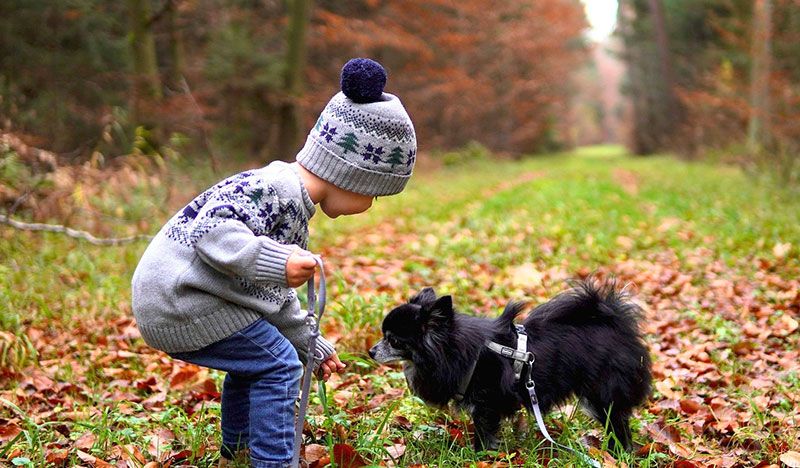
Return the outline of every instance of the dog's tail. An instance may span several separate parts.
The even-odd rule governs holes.
[[[506,306],[502,314],[496,318],[494,323],[496,330],[505,332],[513,328],[514,321],[523,311],[529,307],[529,302],[521,301],[511,301]]]
[[[625,291],[617,288],[615,280],[611,279],[601,281],[591,277],[585,280],[576,281],[571,284],[571,289],[557,296],[551,300],[535,308],[526,321],[555,322],[576,325],[598,324],[603,323],[614,327],[626,329],[635,334],[639,334],[639,323],[643,314],[642,310]]]

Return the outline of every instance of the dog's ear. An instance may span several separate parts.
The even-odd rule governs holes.
[[[422,317],[427,323],[440,324],[447,323],[453,318],[454,310],[453,311],[452,297],[448,295],[436,299],[434,303],[429,306],[423,308],[421,312]]]
[[[433,304],[436,300],[436,294],[433,288],[429,287],[426,287],[410,299],[410,303],[419,305],[423,307],[427,307]]]

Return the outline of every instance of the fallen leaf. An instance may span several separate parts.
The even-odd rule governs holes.
[[[786,337],[793,333],[800,327],[800,323],[796,320],[787,314],[783,314],[775,323],[773,327],[776,336]]]
[[[386,450],[391,459],[395,461],[401,457],[402,457],[406,450],[406,445],[397,443],[390,446],[385,447]]]
[[[787,451],[780,456],[780,461],[786,465],[791,468],[800,468],[800,453],[795,451]]]
[[[12,422],[8,422],[0,426],[0,442],[5,442],[14,439],[22,430],[16,423]]]
[[[96,442],[97,438],[92,432],[87,432],[83,434],[75,441],[74,446],[79,449],[88,450],[92,448]]]
[[[777,258],[785,258],[790,251],[792,247],[792,243],[786,242],[788,243],[778,243],[774,245],[773,251],[773,255]]]
[[[356,451],[350,444],[335,444],[333,448],[333,459],[339,468],[358,468],[366,466],[369,464]]]
[[[317,461],[327,455],[327,449],[325,446],[318,444],[310,444],[305,446],[304,457],[308,463],[312,463]]]

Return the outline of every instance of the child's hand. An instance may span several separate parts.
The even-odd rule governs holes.
[[[314,274],[316,266],[316,261],[312,253],[298,248],[292,252],[287,261],[286,266],[286,276],[287,284],[291,287],[298,287],[304,284]]]
[[[322,379],[323,381],[327,381],[333,372],[340,373],[345,369],[346,365],[339,360],[338,355],[335,353],[319,365],[319,366],[316,372],[318,378]]]

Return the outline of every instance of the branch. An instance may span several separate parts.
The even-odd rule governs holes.
[[[37,223],[28,223],[15,220],[10,218],[6,215],[0,214],[0,224],[6,224],[16,229],[28,231],[41,231],[61,233],[73,238],[84,240],[92,244],[105,246],[112,245],[120,245],[125,243],[129,243],[141,240],[151,240],[153,236],[147,235],[137,235],[120,238],[97,238],[90,233],[85,231],[77,230],[61,225]]]
[[[193,94],[190,89],[187,81],[183,75],[181,75],[181,84],[183,91],[190,99],[197,116],[200,120],[200,129],[204,144],[210,156],[211,167],[214,174],[219,174],[219,169],[216,156],[207,133],[205,126],[205,116]]]
[[[49,151],[33,147],[26,144],[18,137],[12,133],[0,132],[0,145],[8,147],[16,153],[30,164],[44,168],[45,171],[54,171],[57,167],[57,158],[55,154]]]
[[[149,18],[145,24],[145,28],[149,28],[158,21],[168,12],[174,7],[174,0],[166,0],[164,4],[159,11],[154,14]]]

